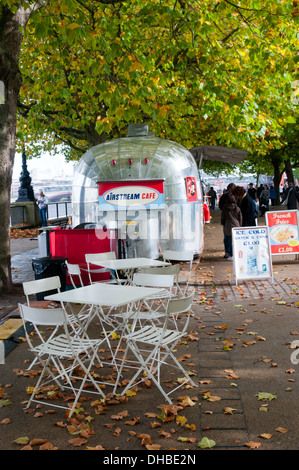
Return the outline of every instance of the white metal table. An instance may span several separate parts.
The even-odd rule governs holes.
[[[120,308],[125,306],[127,310],[135,307],[138,302],[147,297],[153,295],[157,295],[164,289],[156,288],[133,286],[129,286],[100,283],[96,283],[91,285],[65,291],[45,296],[45,300],[49,300],[59,302],[63,304],[84,304],[90,307],[87,317],[86,323],[82,326],[83,334],[87,335],[86,331],[91,321],[97,316],[99,320],[109,348],[113,358],[113,365],[117,366],[111,344],[110,339],[115,331],[124,331],[125,323],[125,315],[123,321],[121,315],[117,317],[110,313],[113,309]],[[103,311],[105,307],[109,307],[108,314]]]
[[[155,267],[159,267],[168,266],[172,264],[165,261],[161,261],[154,259],[142,257],[137,258],[119,259],[111,260],[91,261],[93,264],[109,269],[110,272],[113,278],[119,283],[120,281],[116,273],[119,271],[123,271],[126,277],[128,284],[131,284],[134,271],[137,269]]]

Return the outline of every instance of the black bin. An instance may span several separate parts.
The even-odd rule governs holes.
[[[66,274],[67,270],[66,261],[67,258],[53,257],[44,257],[40,258],[32,258],[32,266],[35,276],[35,280],[48,278],[54,276],[59,276],[61,284],[61,291],[66,291]],[[48,291],[36,294],[36,300],[44,300],[45,296],[53,294],[58,291]]]

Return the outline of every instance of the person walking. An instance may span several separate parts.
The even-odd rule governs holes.
[[[236,198],[242,214],[242,226],[247,227],[256,226],[256,220],[258,213],[256,203],[245,191],[244,187],[240,186],[235,186],[237,187],[233,190],[233,194]]]
[[[214,211],[215,209],[215,203],[217,195],[214,189],[213,188],[212,186],[207,194],[209,196],[210,204],[211,211]]]
[[[259,187],[257,189],[257,198],[260,202],[260,197],[262,190],[263,192],[264,187],[265,186],[261,183]]]
[[[274,206],[275,204],[275,202],[277,198],[277,194],[275,189],[273,185],[271,185],[270,188],[270,194],[271,206]]]
[[[294,186],[294,185],[291,181],[288,185],[288,189],[287,189],[284,197],[282,201],[282,204],[284,201],[288,201],[286,203],[288,210],[296,210],[297,208],[297,201],[299,204],[299,193]]]
[[[232,228],[237,227],[242,227],[242,214],[240,209],[238,206],[236,199],[234,195],[230,193],[228,193],[224,204],[222,209],[221,216],[221,224],[223,225],[224,231],[225,258],[228,260],[233,260],[232,232]]]
[[[221,196],[219,200],[219,208],[221,211],[221,218],[222,216],[222,212],[225,206],[226,202],[229,198],[229,195],[231,195],[233,191],[236,186],[234,183],[229,183],[226,189]],[[231,256],[230,255],[227,251],[227,244],[225,236],[225,228],[223,224],[224,243],[224,247],[225,253],[224,258],[228,258]]]
[[[263,189],[260,195],[260,208],[261,216],[264,216],[265,212],[269,210],[269,206],[270,192],[268,185],[265,184]]]
[[[248,195],[255,201],[257,198],[257,191],[253,184],[254,183],[249,183],[249,187],[247,191]]]
[[[41,217],[42,226],[45,227],[47,226],[47,215],[48,199],[43,192],[43,190],[41,189],[38,196],[37,200],[39,211],[40,219]]]

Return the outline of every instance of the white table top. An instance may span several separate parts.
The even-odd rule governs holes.
[[[141,268],[152,267],[159,267],[168,266],[172,263],[157,260],[148,258],[144,258],[140,257],[140,258],[117,259],[115,260],[103,260],[91,261],[93,264],[113,270],[125,270]]]
[[[160,294],[158,293],[164,289],[147,287],[127,286],[100,283],[96,283],[91,285],[65,291],[65,292],[56,293],[51,295],[45,296],[45,300],[49,300],[54,301],[70,303],[78,303],[92,305],[99,305],[109,307],[115,307],[128,304],[128,303],[140,300],[148,296]]]

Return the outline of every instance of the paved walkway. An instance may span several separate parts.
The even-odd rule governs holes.
[[[155,388],[138,390],[135,396],[126,398],[123,402],[111,399],[103,406],[92,406],[92,402],[82,402],[84,411],[77,421],[70,423],[61,410],[49,414],[50,407],[43,406],[25,413],[22,406],[26,400],[26,388],[33,385],[35,379],[26,372],[26,361],[31,357],[23,340],[8,354],[1,368],[1,383],[7,398],[12,404],[0,407],[0,424],[1,430],[0,449],[22,449],[14,440],[25,435],[30,439],[46,439],[48,443],[61,450],[83,449],[100,447],[106,450],[150,450],[145,443],[150,442],[160,450],[197,451],[204,437],[214,441],[214,449],[230,450],[256,448],[263,450],[299,450],[298,416],[299,372],[298,365],[291,363],[292,342],[299,339],[299,289],[298,262],[292,256],[275,258],[273,265],[274,281],[257,281],[242,283],[236,286],[234,282],[232,262],[224,259],[222,232],[219,222],[219,214],[216,210],[210,224],[205,225],[205,243],[203,255],[199,261],[194,263],[191,282],[196,292],[189,333],[177,353],[188,369],[199,381],[199,388],[181,390],[174,395],[174,407],[168,409],[165,415],[161,414],[162,397]],[[167,370],[164,380],[171,386],[177,378]],[[33,449],[39,448],[39,444],[32,444]]]

